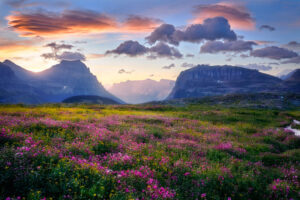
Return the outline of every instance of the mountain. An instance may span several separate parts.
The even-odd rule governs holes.
[[[50,68],[39,73],[38,78],[43,81],[42,86],[50,89],[47,92],[49,95],[54,97],[53,101],[57,101],[59,102],[66,98],[71,96],[84,95],[95,95],[110,98],[120,103],[124,102],[106,91],[102,84],[98,82],[97,78],[91,73],[89,69],[85,64],[78,60],[79,61],[62,61],[58,64]]]
[[[13,70],[8,66],[0,62],[0,103],[39,103],[41,102],[38,94],[38,90],[30,86],[16,76]]]
[[[181,72],[176,81],[175,86],[170,94],[167,99],[188,98],[210,96],[214,96],[227,94],[240,93],[249,93],[266,92],[279,91],[278,87],[282,82],[282,80],[276,77],[262,73],[256,70],[253,70],[240,67],[230,66],[215,66],[199,65],[195,67]]]
[[[117,104],[121,104],[111,99],[104,97],[89,95],[79,95],[81,96],[76,96],[70,97],[64,100],[63,99],[63,103],[80,103],[97,104],[102,104],[106,105]]]
[[[297,69],[295,70],[291,73],[290,74],[284,81],[281,87],[282,87],[284,91],[289,92],[300,93],[300,69]]]
[[[37,73],[32,72],[21,67],[17,65],[11,61],[10,60],[6,60],[2,63],[10,67],[18,78],[22,80],[29,81],[34,79],[37,78]]]
[[[294,82],[300,82],[300,69],[297,69],[295,70],[290,73],[289,72],[289,76],[285,79],[285,81]]]
[[[48,69],[41,72],[35,73],[26,70],[10,61],[6,60],[5,62],[8,67],[14,72],[15,78],[19,82],[32,88],[36,91],[39,97],[39,102],[45,103],[52,102],[60,102],[65,99],[72,96],[83,95],[95,95],[109,98],[114,100],[120,103],[124,103],[124,102],[106,91],[102,84],[98,82],[97,78],[91,73],[89,69],[85,64],[80,61],[61,61],[59,64],[55,65]],[[5,88],[4,84],[1,88]]]
[[[128,103],[136,104],[137,103],[142,103],[152,101],[157,101],[165,99],[171,91],[175,84],[175,81],[163,79],[159,80],[161,81],[150,80],[152,79],[147,79],[145,80],[128,81],[114,84],[109,90],[111,93],[119,97]]]
[[[294,74],[292,73],[294,73],[299,69],[292,70],[286,69],[288,70],[285,70],[278,74],[277,77],[278,77],[283,80],[286,80]]]

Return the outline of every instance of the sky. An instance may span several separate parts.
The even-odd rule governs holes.
[[[254,0],[232,1],[197,0],[72,0],[0,0],[0,61],[8,59],[29,70],[37,72],[44,70],[58,63],[62,60],[82,60],[97,77],[99,81],[107,87],[119,82],[129,80],[141,80],[150,78],[155,80],[166,79],[176,80],[180,72],[199,64],[240,66],[261,71],[273,75],[285,73],[300,67],[300,0]]]

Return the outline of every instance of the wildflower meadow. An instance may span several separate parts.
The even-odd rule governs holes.
[[[146,200],[151,199],[245,200],[254,199],[300,199],[300,137],[285,128],[295,120],[300,120],[300,110],[257,109],[196,105],[177,107],[162,105],[121,105],[111,106],[89,105],[70,105],[56,104],[36,106],[12,105],[0,106],[0,199],[12,200],[19,199],[41,200],[80,199]]]

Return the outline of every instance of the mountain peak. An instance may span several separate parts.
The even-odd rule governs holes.
[[[7,65],[10,64],[12,64],[17,65],[15,63],[8,59],[6,59],[6,61],[5,59],[3,63]]]

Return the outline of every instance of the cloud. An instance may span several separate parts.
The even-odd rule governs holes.
[[[270,44],[274,43],[274,41],[270,41],[260,40],[254,40],[253,42],[257,43],[259,45],[263,45]]]
[[[119,21],[113,17],[99,12],[88,10],[65,10],[61,12],[50,12],[45,10],[31,11],[14,12],[6,18],[10,27],[25,37],[40,36],[53,36],[69,34],[79,34],[102,33],[112,33],[119,32],[117,33],[136,32],[147,32],[151,31],[161,24],[161,20],[152,18],[135,15],[131,15],[123,22]]]
[[[5,0],[5,3],[13,7],[18,8],[22,6],[27,0]]]
[[[92,54],[88,54],[87,57],[89,59],[96,59],[105,57],[105,54],[100,54],[94,53]]]
[[[159,57],[174,58],[182,58],[182,55],[176,48],[168,46],[168,45],[161,42],[154,46],[150,48],[146,47],[142,45],[136,41],[129,40],[120,44],[116,49],[108,51],[106,51],[105,55],[114,54],[120,55],[123,54],[133,57],[147,54],[151,54],[147,57],[154,59]]]
[[[250,55],[256,57],[267,58],[274,59],[278,60],[283,59],[297,57],[298,55],[298,54],[294,52],[287,49],[274,46],[269,46],[271,47],[260,48],[262,49],[257,49],[251,52]]]
[[[298,57],[294,57],[282,62],[282,64],[288,64],[292,63],[296,64],[300,64],[300,56],[296,56]]]
[[[40,56],[43,57],[45,59],[62,60],[66,60],[70,61],[81,60],[83,61],[87,59],[86,58],[82,53],[76,52],[70,52],[66,51],[66,52],[61,53],[63,54],[58,55],[54,53],[45,53]]]
[[[51,42],[53,43],[49,43],[44,46],[46,47],[50,47],[53,51],[53,52],[57,53],[59,51],[63,49],[71,49],[75,46],[68,44],[59,44],[55,42]]]
[[[178,41],[176,41],[173,37],[173,35],[176,31],[175,27],[173,25],[169,24],[162,24],[151,33],[146,39],[147,40],[149,44],[153,44],[157,41],[167,42],[168,43],[178,45]]]
[[[130,73],[134,72],[134,70],[130,71],[126,71],[125,69],[121,69],[117,72],[120,74],[132,74]]]
[[[130,15],[125,21],[123,24],[123,28],[130,31],[131,30],[136,32],[143,31],[151,31],[160,25],[162,22],[161,20],[152,18],[139,16],[135,15]]]
[[[214,40],[219,39],[232,40],[236,40],[237,36],[233,30],[231,30],[230,26],[225,18],[221,17],[216,17],[214,18],[209,18],[204,20],[203,24],[193,24],[189,26],[184,30],[176,30],[174,26],[170,24],[163,24],[154,30],[149,36],[145,38],[149,44],[153,44],[158,41],[165,42],[176,45],[183,41],[195,43],[198,43],[204,40]]]
[[[57,59],[60,60],[66,60],[71,61],[80,60],[85,61],[86,59],[86,58],[82,53],[76,52],[63,52],[62,54],[57,56]]]
[[[52,52],[50,53],[45,53],[40,56],[44,58],[44,59],[63,60],[73,61],[76,60],[82,60],[82,61],[86,60],[86,58],[84,54],[78,52],[74,52],[66,51],[60,54],[58,53],[62,50],[65,49],[69,50],[73,48],[74,46],[72,45],[63,43],[61,44],[54,42],[44,45],[46,46],[43,47],[47,47],[51,48]]]
[[[267,65],[259,64],[250,64],[246,65],[242,65],[240,66],[245,68],[252,69],[263,71],[268,71],[272,69],[272,67]]]
[[[296,41],[292,41],[287,44],[283,45],[283,47],[284,47],[291,50],[300,51],[300,43]]]
[[[58,34],[87,33],[96,32],[102,32],[111,30],[116,29],[117,23],[115,19],[109,16],[97,12],[86,10],[85,11],[79,10],[65,10],[61,13],[57,13],[45,11],[37,11],[30,13],[15,12],[7,17],[8,22],[9,26],[18,32],[23,36],[55,36]]]
[[[184,56],[189,57],[195,57],[195,55],[191,54],[187,54]]]
[[[106,52],[106,54],[117,54],[119,55],[124,54],[132,57],[146,54],[148,52],[148,48],[140,44],[136,41],[129,40],[120,44],[116,49],[109,51]]]
[[[152,59],[153,58],[159,57],[176,58],[182,58],[183,56],[176,48],[168,46],[168,45],[162,42],[159,42],[158,44],[150,48],[149,51],[152,55],[150,55]]]
[[[173,62],[172,64],[165,66],[162,67],[162,69],[170,69],[175,67],[175,64]]]
[[[209,53],[228,52],[239,52],[250,51],[254,48],[251,47],[254,45],[258,45],[254,42],[252,41],[248,41],[238,40],[236,41],[228,41],[224,42],[218,41],[209,41],[202,45],[200,51],[202,53]]]
[[[183,63],[182,62],[181,67],[186,68],[191,68],[195,66],[194,64],[186,63],[187,62]]]
[[[201,5],[195,6],[194,11],[195,19],[192,20],[192,23],[201,23],[206,20],[205,19],[209,18],[222,16],[228,20],[230,25],[234,28],[236,29],[251,30],[255,29],[255,21],[251,15],[251,14],[246,8],[246,7],[240,4],[226,3],[223,2],[221,3],[206,5]]]
[[[273,31],[277,30],[275,28],[269,25],[261,25],[259,29],[262,30],[266,30]]]

